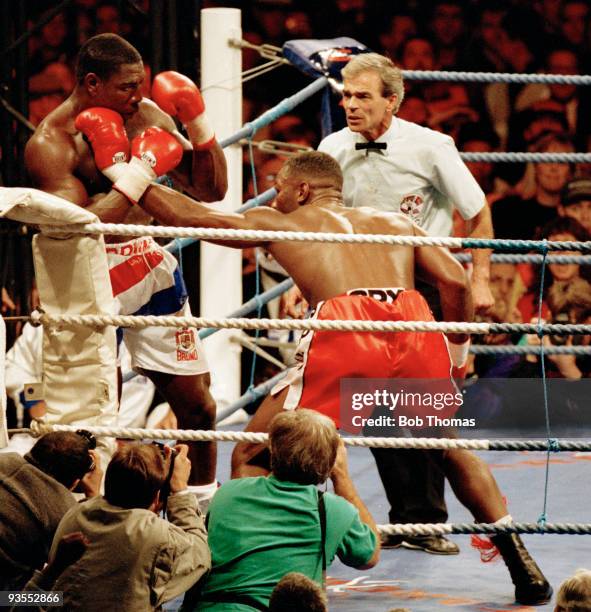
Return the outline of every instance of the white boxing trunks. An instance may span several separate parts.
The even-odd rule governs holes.
[[[124,315],[168,315],[191,316],[186,288],[176,258],[149,237],[142,237],[127,242],[106,245],[111,283],[118,313]],[[148,327],[141,329],[118,329],[118,338],[122,336],[131,356],[133,368],[183,375],[201,374],[209,371],[204,350],[195,328]]]

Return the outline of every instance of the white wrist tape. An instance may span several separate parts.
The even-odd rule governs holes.
[[[126,170],[118,180],[114,183],[113,188],[125,195],[128,199],[134,203],[138,203],[140,199],[152,181],[157,178],[153,170],[144,162],[136,157],[132,157],[131,161],[126,166]]]
[[[128,166],[127,162],[114,164],[102,170],[102,174],[106,176],[114,184],[125,172]]]
[[[494,522],[493,524],[497,526],[509,526],[513,525],[513,517],[509,514],[508,514]]]
[[[190,142],[198,149],[201,148],[203,149],[208,148],[212,145],[215,139],[215,133],[207,117],[205,111],[190,121],[185,125]]]
[[[470,344],[470,340],[468,340],[461,344],[457,344],[452,342],[448,342],[449,347],[449,351],[453,367],[463,367],[466,362],[468,357]]]

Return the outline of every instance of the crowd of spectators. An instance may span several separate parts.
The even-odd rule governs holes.
[[[184,495],[188,460],[181,444],[175,451],[174,470],[170,471],[172,451],[146,445],[123,446],[108,467],[104,497],[99,494],[100,468],[84,434],[48,435],[23,459],[9,453],[0,458],[0,470],[4,484],[19,481],[38,494],[24,497],[10,485],[0,490],[5,546],[0,553],[4,589],[21,588],[31,578],[30,588],[58,587],[75,595],[76,605],[112,607],[113,581],[103,590],[93,576],[110,568],[123,581],[130,554],[155,560],[151,567],[135,566],[132,587],[123,584],[116,592],[118,597],[128,589],[130,596],[154,608],[194,584],[214,564],[208,578],[199,585],[206,595],[199,609],[223,609],[228,582],[258,563],[280,571],[237,589],[234,601],[271,601],[271,609],[286,610],[291,593],[302,589],[318,600],[316,610],[327,606],[322,593],[315,594],[306,579],[321,580],[322,568],[318,558],[304,577],[294,577],[270,596],[283,571],[303,567],[296,554],[292,567],[274,565],[274,546],[289,545],[306,555],[306,546],[318,547],[318,540],[300,542],[284,528],[294,517],[293,499],[300,497],[301,521],[313,522],[318,512],[316,485],[331,477],[337,496],[326,496],[327,514],[355,516],[355,531],[329,534],[325,564],[336,555],[354,567],[369,567],[377,561],[375,523],[355,493],[335,433],[319,416],[287,412],[271,432],[271,452],[276,461],[273,478],[249,483],[232,482],[222,487],[211,508],[209,548],[205,543],[205,526],[191,496]],[[564,74],[588,74],[591,61],[591,8],[586,0],[491,1],[457,0],[408,1],[403,11],[394,3],[365,0],[332,0],[320,3],[300,0],[256,0],[252,2],[202,2],[203,6],[235,6],[243,9],[243,37],[252,43],[281,45],[289,39],[351,36],[410,70],[462,70]],[[405,100],[397,116],[453,136],[460,151],[585,152],[591,150],[591,120],[588,111],[589,88],[566,85],[481,84],[407,81]],[[591,169],[583,164],[546,163],[538,164],[472,162],[467,165],[487,196],[497,238],[591,240]],[[29,119],[35,126],[68,96],[74,84],[73,59],[81,44],[95,33],[115,32],[129,39],[146,58],[145,96],[150,96],[148,19],[149,1],[115,2],[76,0],[29,39]],[[542,290],[541,317],[552,322],[591,323],[591,275],[579,264],[549,264],[543,284],[539,267],[528,264],[496,263],[491,266],[491,285],[496,305],[487,320],[499,322],[537,322],[539,294]],[[249,120],[309,82],[289,66],[244,83],[244,122]],[[317,103],[315,99],[261,131],[256,138],[316,149],[321,137]],[[517,377],[541,375],[537,356],[473,359],[469,375],[482,377],[499,375]],[[256,176],[251,175],[246,152],[244,200],[272,186],[284,158],[254,149]],[[258,528],[247,538],[243,516],[227,512],[224,506],[237,503],[256,516],[257,504],[267,496],[277,500],[267,525],[282,527],[263,535]],[[300,445],[315,442],[313,464],[324,454],[325,470],[312,476],[304,472],[302,447],[286,458],[287,445],[273,446],[273,437],[289,436],[291,428],[297,428]],[[570,355],[550,356],[549,376],[576,379],[591,376],[591,359]],[[263,252],[245,250],[244,278],[253,280],[256,261],[261,267],[265,288],[283,278],[283,271]],[[482,339],[485,344],[539,343],[537,336],[492,336]],[[244,70],[263,62],[254,50],[243,50]],[[34,515],[33,527],[11,526],[8,518]],[[168,521],[157,517],[168,479]],[[43,17],[51,3],[38,2],[30,22]],[[14,310],[12,298],[2,287],[2,312]],[[78,488],[93,499],[78,505],[72,493]],[[242,530],[244,550],[238,550],[231,529]],[[572,589],[589,578],[587,573],[572,580]],[[458,217],[454,226],[456,236],[465,231]],[[263,536],[270,542],[262,554],[258,547]],[[31,537],[31,547],[23,545],[23,530]],[[565,342],[589,344],[589,337]],[[49,559],[45,577],[38,572]],[[543,338],[549,344],[564,340]]]
[[[520,1],[433,0],[429,2],[408,2],[403,9],[393,4],[368,0],[333,0],[317,3],[300,0],[257,0],[251,3],[203,1],[203,7],[232,6],[242,9],[243,38],[254,44],[282,45],[286,40],[302,38],[328,38],[347,35],[392,58],[403,70],[457,70],[567,74],[588,74],[591,63],[591,8],[585,0]],[[568,85],[445,82],[406,80],[404,102],[397,116],[453,136],[460,152],[526,151],[548,153],[588,152],[591,148],[591,119],[587,109],[591,90],[587,87]],[[574,220],[568,227],[554,233],[586,240],[591,232],[591,171],[587,164],[468,162],[468,166],[488,198],[496,238],[534,239],[551,237],[547,233],[562,216]],[[116,32],[130,40],[146,58],[145,96],[150,94],[149,0],[129,2],[77,0],[38,30],[29,40],[29,120],[35,125],[69,95],[74,83],[73,60],[80,45],[95,33]],[[497,302],[489,320],[528,323],[537,315],[537,290],[541,281],[534,265],[520,264],[514,266],[506,289],[496,288],[497,267],[493,265],[492,286]],[[289,66],[285,66],[244,83],[243,121],[248,121],[308,83],[308,79]],[[315,148],[321,139],[318,103],[314,98],[256,134],[255,140],[269,140],[301,147]],[[244,200],[270,187],[284,157],[254,149],[256,175],[252,174],[246,148],[244,158]],[[246,250],[244,254],[245,300],[255,291],[256,261],[260,266],[263,289],[283,278],[283,271],[261,251]],[[549,266],[544,281],[546,293],[557,278],[561,287],[577,280],[577,297],[591,302],[591,287],[584,267]],[[587,377],[589,368],[581,357],[576,368],[560,368],[558,363],[551,363],[551,374],[559,376],[578,371]],[[243,50],[243,70],[264,62],[252,48]],[[38,2],[32,12],[30,25],[51,9],[51,3]],[[2,311],[7,314],[14,312],[13,296],[2,287]],[[544,295],[543,318],[551,322],[564,313],[552,309]],[[474,374],[486,375],[490,360],[482,359],[475,361]],[[484,338],[485,342],[517,342],[523,339],[508,337]],[[457,216],[454,227],[455,235],[464,236],[463,220]],[[271,317],[278,314],[276,305],[270,305]]]

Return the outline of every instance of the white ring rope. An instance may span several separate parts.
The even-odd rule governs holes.
[[[464,534],[501,534],[522,533],[527,534],[586,535],[591,534],[591,523],[548,523],[544,522],[532,523],[514,522],[507,525],[503,525],[496,523],[465,523],[449,524],[445,523],[431,524],[400,524],[378,525],[378,531],[385,535],[401,535],[410,536]]]
[[[93,223],[76,225],[47,227],[45,234],[74,234],[136,236],[140,235],[145,236],[173,238],[188,237],[207,240],[209,239],[266,241],[289,241],[312,242],[353,243],[386,244],[412,246],[440,246],[452,248],[462,248],[462,238],[444,238],[413,236],[397,236],[386,234],[353,234],[285,231],[221,229],[207,228],[192,228],[105,223]]]
[[[108,315],[50,315],[35,310],[28,319],[35,325],[41,325],[58,328],[62,325],[76,325],[100,328],[108,325],[138,329],[151,326],[181,328],[185,327],[230,329],[326,331],[377,332],[429,332],[483,334],[500,333],[569,334],[591,334],[591,325],[581,324],[542,324],[442,322],[430,321],[374,321],[352,320],[283,319],[224,318],[214,319],[199,317]]]
[[[76,224],[68,226],[47,226],[44,232],[48,234],[71,234],[136,236],[141,235],[145,236],[175,238],[188,237],[209,240],[240,240],[270,242],[286,241],[305,242],[321,242],[351,244],[381,244],[411,246],[436,246],[452,248],[463,248],[467,245],[473,248],[487,248],[502,247],[510,249],[532,250],[542,247],[547,250],[569,250],[580,251],[591,250],[591,241],[542,241],[503,239],[485,239],[377,234],[350,234],[326,232],[307,232],[260,230],[249,230],[152,226],[102,223]]]
[[[143,328],[152,326],[181,328],[185,327],[231,329],[325,331],[382,332],[416,332],[420,331],[431,332],[458,333],[489,334],[492,324],[486,323],[400,321],[356,321],[352,320],[284,319],[223,318],[215,319],[199,317],[108,315],[49,315],[44,313],[34,312],[31,316],[32,323],[52,327],[57,327],[64,324],[94,327],[103,327],[109,325],[131,328]]]
[[[502,439],[413,438],[406,437],[343,437],[343,442],[347,445],[353,447],[441,450],[461,449],[479,451],[539,451],[568,452],[572,451],[583,452],[591,450],[591,442],[586,440]],[[158,429],[84,426],[84,429],[97,436],[112,437],[124,439],[164,439],[193,442],[213,441],[267,443],[268,434],[260,432],[168,429]],[[82,426],[59,425],[33,421],[30,430],[33,435],[39,436],[52,431],[78,431]]]

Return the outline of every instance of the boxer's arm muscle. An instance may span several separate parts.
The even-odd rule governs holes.
[[[150,102],[144,101],[143,114],[147,117],[149,124],[161,127],[174,135],[182,145],[185,151],[180,164],[170,174],[175,181],[191,196],[203,202],[215,202],[223,199],[227,190],[227,168],[225,156],[220,146],[217,142],[209,150],[194,151],[190,142],[179,132],[173,119],[154,104]]]
[[[224,229],[295,231],[299,229],[289,216],[268,207],[255,208],[243,213],[237,213],[221,211],[217,208],[194,200],[162,185],[151,185],[142,199],[140,204],[145,211],[164,225],[191,227],[200,227]],[[259,241],[234,241],[212,240],[210,242],[234,248],[245,248],[255,246],[264,246],[267,242]]]
[[[50,137],[36,136],[31,139],[27,145],[25,152],[25,163],[31,179],[36,187],[48,193],[61,197],[82,207],[97,215],[101,221],[108,223],[123,223],[130,209],[130,202],[121,194],[112,190],[108,194],[90,198],[84,185],[74,174],[78,159],[73,143],[68,135],[53,132]]]
[[[444,321],[460,321],[469,322],[473,321],[474,314],[470,286],[465,272],[462,266],[451,254],[447,248],[431,246],[420,246],[415,248],[415,267],[417,275],[423,278],[429,283],[437,287],[439,292],[442,311]],[[468,337],[463,334],[447,334],[451,341],[460,344],[464,342]],[[423,236],[428,235],[417,226],[413,226],[414,235]]]

